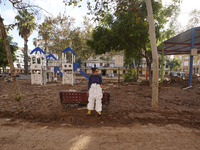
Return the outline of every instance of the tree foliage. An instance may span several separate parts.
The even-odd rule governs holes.
[[[186,28],[189,29],[191,28],[200,26],[200,17],[199,19],[200,13],[200,9],[198,10],[199,9],[195,9],[193,10],[189,13],[189,17],[190,17],[187,24]]]
[[[74,18],[69,18],[60,14],[56,17],[54,19],[53,17],[49,18],[49,22],[50,22],[52,27],[53,27],[51,31],[51,35],[50,37],[51,41],[48,46],[51,52],[52,51],[56,51],[57,54],[61,54],[62,49],[63,50],[72,44],[72,38],[75,38],[72,36],[76,36],[77,34],[77,29],[73,29]],[[76,51],[74,48],[73,49]]]
[[[89,15],[91,14],[95,16],[94,19],[97,21],[102,21],[105,16],[107,13],[108,12],[114,12],[123,11],[127,11],[127,6],[131,3],[133,4],[137,2],[145,2],[145,0],[108,0],[89,0],[85,1],[81,0],[63,0],[63,3],[67,6],[71,6],[71,5],[79,7],[81,7],[81,3],[85,2],[87,3],[87,7],[90,12]],[[172,25],[175,19],[179,12],[179,4],[183,1],[181,0],[171,0],[171,3],[167,6],[170,11],[169,13],[168,11],[168,15],[171,16],[169,20],[168,19],[169,24],[171,24]],[[161,0],[157,0],[157,2],[161,3]]]
[[[149,72],[150,85],[151,83],[151,71],[152,55],[150,45],[150,40],[148,32],[149,30],[147,14],[146,8],[146,4],[144,0],[134,0],[132,1],[126,0],[122,1],[116,1],[116,6],[113,13],[108,13],[101,19],[102,23],[93,30],[92,39],[88,40],[87,44],[93,49],[94,49],[96,53],[104,53],[113,50],[119,51],[124,49],[126,58],[126,62],[128,62],[134,58],[143,57],[146,59],[147,64]],[[172,20],[177,16],[178,8],[179,8],[177,3],[167,6],[166,7],[162,5],[161,1],[152,0],[153,14],[155,22],[155,28],[157,44],[164,39],[170,36],[174,33],[170,28],[166,29],[165,26],[168,22],[172,27]]]
[[[17,26],[19,30],[19,35],[24,39],[28,39],[31,34],[36,27],[35,18],[33,14],[28,12],[28,11],[29,10],[26,9],[18,11],[19,14],[14,18],[17,20]]]
[[[130,68],[132,69],[128,69],[127,73],[126,73],[122,75],[124,82],[132,82],[133,80],[133,82],[136,81],[137,81],[137,69]]]
[[[176,57],[173,58],[175,59],[167,59],[166,61],[166,65],[167,65],[170,67],[170,71],[172,71],[174,65],[174,70],[177,71],[177,69],[181,66],[182,62],[180,58]]]
[[[82,28],[78,27],[74,27],[74,21],[76,21],[72,18],[67,17],[60,14],[56,17],[46,17],[45,21],[40,25],[39,29],[39,33],[40,37],[47,43],[44,45],[47,45],[50,52],[55,52],[59,55],[61,55],[61,51],[68,47],[69,46],[74,50],[77,56],[84,60],[93,55],[93,52],[90,47],[86,45],[86,39],[91,38],[92,26],[88,18],[84,16],[84,20]]]
[[[38,42],[37,41],[38,39],[37,38],[33,38],[33,44],[36,48]]]
[[[48,41],[49,41],[52,34],[53,27],[52,24],[50,17],[46,17],[43,23],[39,25],[39,32],[38,30],[39,37],[40,37],[45,41],[44,50],[46,52],[48,48]]]
[[[97,54],[104,53],[113,50],[125,50],[125,55],[127,60],[131,60],[131,58],[138,58],[139,55],[147,59],[149,66],[151,63],[151,58],[150,41],[148,33],[148,21],[147,16],[146,5],[143,0],[138,0],[128,1],[118,1],[115,11],[113,14],[108,13],[102,20],[103,21],[100,26],[97,26],[94,30],[92,34],[92,39],[88,40],[87,44],[93,48]],[[165,30],[164,25],[169,22],[170,18],[174,15],[173,12],[175,8],[177,9],[177,7],[171,7],[173,6],[164,7],[160,1],[153,1],[154,19],[155,19],[156,33],[157,42],[161,41],[165,38],[173,33],[170,28]],[[166,36],[162,36],[166,34]]]
[[[4,46],[3,40],[4,39],[0,38],[0,67],[4,67],[8,66],[8,61],[6,55],[5,47]],[[14,52],[18,49],[18,47],[16,43],[14,42],[12,42],[12,37],[10,37],[8,38],[11,51],[13,59],[13,61],[16,60],[16,57]]]

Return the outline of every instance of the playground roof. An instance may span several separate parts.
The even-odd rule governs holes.
[[[50,58],[54,58],[52,59],[57,60],[57,58],[52,54],[48,54],[50,55],[46,56],[46,59],[49,60]]]
[[[194,27],[196,28],[192,28],[171,38],[165,41],[164,42],[164,55],[175,55],[190,54],[192,42],[194,42],[194,48],[197,48],[197,53],[200,54],[200,27]],[[161,54],[162,52],[162,43],[158,48],[158,53]],[[194,36],[191,34],[193,33],[192,30],[194,30]],[[191,37],[193,36],[194,38]]]
[[[35,49],[30,52],[30,54],[33,54],[35,52],[36,55],[38,51],[39,53],[40,51],[40,55],[41,53],[46,54],[41,48],[37,47]]]
[[[74,51],[69,47],[68,47],[61,52],[66,54],[69,50],[73,55],[76,55]]]

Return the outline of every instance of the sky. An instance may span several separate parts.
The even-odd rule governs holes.
[[[67,6],[65,10],[65,4],[64,6],[63,0],[29,0],[33,3],[41,7],[50,13],[55,17],[60,13],[63,14],[65,11],[65,15],[68,16],[75,18],[75,26],[79,26],[81,27],[83,20],[83,16],[88,15],[85,13],[89,12],[85,3],[83,3],[87,0],[82,0],[85,1],[81,3],[81,8],[71,6]],[[178,22],[184,27],[187,23],[189,17],[188,14],[194,9],[199,9],[200,4],[200,0],[182,0],[181,7],[180,5],[181,10],[180,14],[178,17]],[[15,23],[15,19],[14,19],[17,14],[17,12],[12,6],[8,0],[2,0],[2,2],[0,5],[0,13],[2,17],[4,20],[4,24],[6,25],[10,24]],[[19,48],[24,46],[24,42],[22,38],[20,37],[16,26],[12,31],[9,31],[9,35],[13,36],[13,41],[18,43]],[[28,44],[28,48],[32,50],[33,49],[35,48],[33,44],[33,38],[38,38],[38,34],[37,31],[34,31],[29,38]],[[44,16],[48,14],[44,12],[43,12],[37,20],[37,24],[39,24],[43,22]],[[162,0],[164,4],[166,4],[171,0]]]

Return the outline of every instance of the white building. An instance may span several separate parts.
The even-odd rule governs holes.
[[[24,49],[22,48],[17,48],[19,49],[15,51],[16,60],[14,62],[14,66],[17,73],[23,73],[24,71],[24,51],[23,53]],[[30,54],[31,50],[27,50],[29,51],[27,52],[29,57],[30,57]],[[29,67],[30,66],[30,62],[28,62]]]
[[[103,75],[104,76],[111,76],[115,75],[116,76],[120,71],[120,75],[121,74],[125,73],[126,69],[124,66],[119,68],[121,69],[119,70],[118,71],[118,67],[115,66],[115,57],[114,55],[112,56],[108,54],[103,54],[105,55],[96,55],[95,57],[91,57],[83,63],[82,68],[86,73],[87,74],[91,74],[92,72],[91,68],[94,68],[95,67],[99,69],[99,73]]]

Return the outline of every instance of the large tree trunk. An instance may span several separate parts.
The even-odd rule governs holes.
[[[24,38],[24,74],[27,75],[28,75],[28,52],[27,54],[28,50],[28,44],[27,46],[28,39],[26,38]]]
[[[8,62],[10,69],[11,77],[11,81],[12,81],[15,92],[15,96],[16,100],[22,100],[20,99],[21,97],[20,89],[17,83],[15,73],[15,69],[13,64],[13,60],[9,44],[7,36],[3,22],[3,17],[2,19],[0,15],[0,27],[2,35],[3,41],[4,41],[4,45],[6,52]]]
[[[149,31],[151,46],[152,51],[153,65],[153,74],[152,91],[152,107],[154,108],[158,108],[158,78],[159,80],[158,71],[158,57],[157,50],[156,39],[155,30],[153,14],[151,0],[145,0],[146,2],[147,9],[148,15],[149,27]]]

